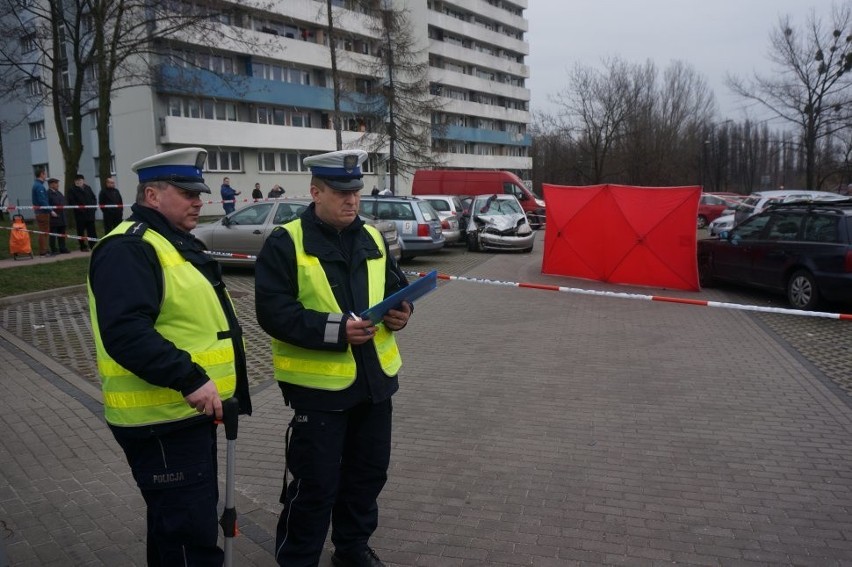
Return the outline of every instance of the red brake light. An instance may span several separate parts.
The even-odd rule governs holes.
[[[430,236],[430,230],[429,225],[425,224],[418,224],[417,236],[422,237],[426,237]]]
[[[449,230],[450,228],[449,220],[445,219],[441,221],[441,225],[443,229]]]
[[[852,249],[848,250],[847,250],[845,258],[844,269],[846,273],[852,272]]]

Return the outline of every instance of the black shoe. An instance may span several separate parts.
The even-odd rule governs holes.
[[[60,250],[60,254],[68,254],[71,252],[67,249],[62,249],[64,250]]]
[[[372,548],[367,547],[362,550],[354,552],[343,554],[336,550],[332,556],[332,564],[336,567],[384,567],[384,565]]]

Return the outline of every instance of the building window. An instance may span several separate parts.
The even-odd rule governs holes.
[[[21,48],[23,53],[28,53],[36,50],[37,47],[35,34],[29,34],[21,37]]]
[[[37,121],[29,124],[30,130],[31,140],[38,140],[46,138],[45,131],[45,121]]]
[[[271,113],[268,107],[261,107],[256,108],[256,120],[258,124],[271,124]]]
[[[293,112],[291,115],[291,125],[294,127],[305,127],[310,128],[311,126],[310,114],[301,112]]]
[[[34,78],[27,81],[27,91],[30,96],[41,96],[43,93],[42,85],[39,78]]]
[[[237,172],[242,171],[241,164],[241,157],[239,151],[229,151],[209,150],[207,158],[207,171],[218,172]]]
[[[215,118],[215,103],[211,100],[201,100],[202,108],[202,118],[211,120]]]
[[[190,99],[186,101],[187,106],[186,111],[186,116],[192,118],[200,118],[201,115],[200,110],[200,102],[196,99]]]
[[[258,170],[262,172],[273,172],[277,171],[275,165],[275,152],[267,152],[259,151],[258,154]]]
[[[281,170],[288,172],[306,172],[310,169],[303,165],[302,160],[310,154],[304,154],[300,152],[281,152],[279,156],[281,165]]]
[[[182,116],[182,99],[175,97],[170,97],[168,102],[169,106],[169,115],[178,117]]]
[[[273,108],[272,112],[273,124],[277,125],[282,126],[286,125],[286,114],[284,110],[280,108]]]
[[[109,161],[110,173],[111,177],[112,176],[116,175],[115,158],[112,154]],[[99,177],[100,165],[100,158],[94,158],[94,162],[95,172],[96,177]]]

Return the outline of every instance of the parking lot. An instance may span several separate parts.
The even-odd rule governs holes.
[[[96,369],[85,293],[79,292],[57,297],[49,297],[29,303],[13,305],[0,310],[0,324],[82,376],[96,383]],[[522,263],[525,267],[524,280],[516,273],[501,274],[499,279],[645,294],[680,295],[686,297],[774,307],[787,307],[783,297],[763,292],[727,286],[704,290],[698,294],[603,284],[574,279],[544,276],[535,268],[540,267],[544,233],[540,231],[533,254],[470,253],[464,246],[447,247],[436,254],[422,256],[403,262],[403,269],[412,273],[436,270],[443,274],[464,275],[490,259],[501,258],[512,264]],[[791,350],[818,369],[829,380],[852,395],[852,339],[848,338],[852,329],[848,322],[766,313],[753,313],[748,316],[766,331],[788,344]],[[250,269],[226,269],[226,280],[230,288],[246,331],[251,380],[256,384],[271,377],[271,362],[264,333],[257,324],[254,314],[253,273]],[[499,308],[506,311],[523,310],[524,296],[530,291],[516,291],[517,301]],[[689,311],[689,316],[700,319],[706,315],[700,308],[680,307]],[[469,293],[481,292],[472,284],[453,283],[444,285],[465,286]],[[570,303],[570,299],[563,296],[553,298],[554,303]],[[832,305],[832,309],[852,310],[852,306]],[[719,362],[724,363],[725,353],[719,351]],[[65,314],[61,325],[56,325],[61,314]]]

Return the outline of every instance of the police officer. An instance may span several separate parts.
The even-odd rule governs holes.
[[[392,310],[380,321],[361,320],[355,315],[408,284],[406,278],[390,255],[379,232],[358,217],[362,174],[360,166],[368,155],[362,150],[347,150],[307,157],[303,163],[312,170],[310,190],[313,202],[300,217],[275,230],[265,242],[256,262],[256,309],[260,326],[272,337],[274,371],[286,403],[295,410],[288,431],[284,486],[281,499],[284,506],[278,522],[275,553],[278,564],[287,567],[317,566],[331,520],[335,550],[331,562],[338,567],[382,566],[380,559],[367,544],[378,523],[377,498],[385,483],[390,456],[392,407],[391,398],[398,388],[397,374],[402,362],[393,333],[406,326],[412,308],[407,302]],[[287,483],[287,470],[293,478]]]
[[[207,152],[199,148],[185,148],[154,155],[132,165],[140,180],[131,216],[107,235],[95,246],[89,272],[90,313],[103,392],[106,421],[124,452],[147,506],[147,559],[149,565],[223,565],[224,553],[218,546],[217,501],[216,418],[222,418],[222,400],[237,395],[242,413],[250,413],[244,346],[240,328],[217,262],[204,253],[202,244],[188,232],[196,226],[201,205],[200,193],[211,193],[201,175]]]

